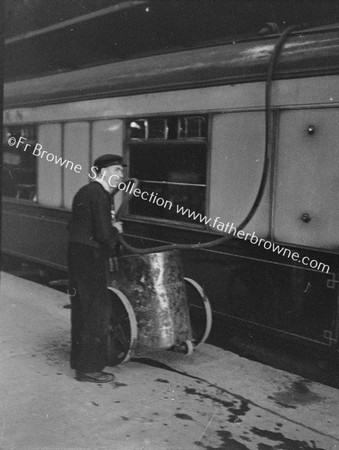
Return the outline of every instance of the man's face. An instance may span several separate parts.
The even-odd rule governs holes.
[[[124,176],[124,171],[123,166],[119,165],[112,165],[114,166],[110,166],[103,169],[102,170],[105,174],[104,178],[111,188],[113,188],[117,187],[119,183],[123,180]]]

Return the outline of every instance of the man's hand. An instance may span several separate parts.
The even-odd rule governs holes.
[[[122,233],[123,231],[123,225],[121,221],[114,223],[113,226],[114,227],[118,230],[119,233]]]

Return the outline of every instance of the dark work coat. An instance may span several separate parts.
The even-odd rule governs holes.
[[[107,348],[108,330],[110,318],[110,301],[107,288],[108,258],[114,254],[118,236],[118,231],[111,223],[111,205],[112,197],[103,187],[100,183],[94,181],[80,189],[73,199],[71,219],[69,225],[69,239],[68,260],[70,280],[70,291],[72,308],[71,313],[71,367],[82,372],[99,372],[105,367],[107,360]]]

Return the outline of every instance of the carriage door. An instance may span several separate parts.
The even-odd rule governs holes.
[[[307,265],[291,268],[289,276],[292,289],[284,307],[284,322],[288,331],[329,346],[338,344],[338,313],[337,309],[339,281],[338,268],[339,229],[339,112],[336,108],[285,111],[281,112],[276,167],[274,207],[273,212],[273,236],[276,241],[294,246],[300,255],[300,260],[304,257]],[[325,261],[332,263],[328,272],[320,263]]]

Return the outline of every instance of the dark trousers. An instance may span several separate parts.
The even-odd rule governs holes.
[[[70,279],[71,311],[71,367],[82,372],[99,372],[106,366],[107,358],[108,329],[111,315],[111,304],[107,284],[107,274],[108,262],[102,251],[83,244],[70,243],[68,251],[68,259]]]

